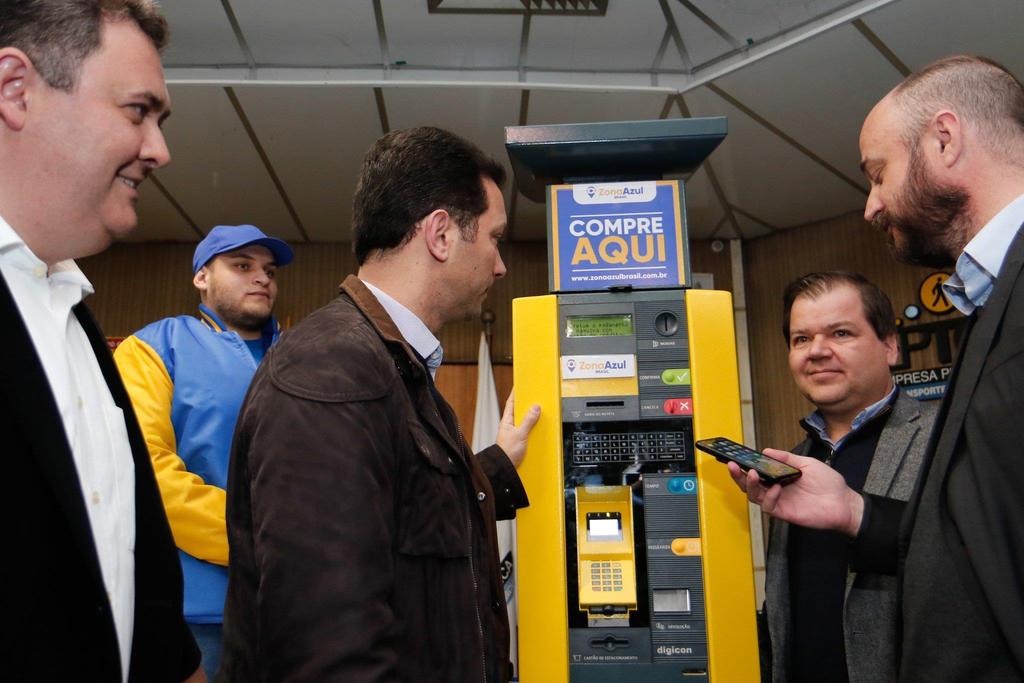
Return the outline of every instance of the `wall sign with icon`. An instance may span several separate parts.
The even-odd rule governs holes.
[[[942,289],[942,284],[951,276],[947,272],[933,272],[923,279],[918,289],[919,304],[908,304],[903,311],[903,319],[898,321],[897,331],[900,347],[900,358],[898,363],[892,367],[894,380],[909,396],[922,400],[942,399],[951,373],[956,350],[959,346],[964,318],[959,315],[923,323],[907,324],[908,321],[917,321],[924,310],[934,315],[944,316],[956,311]],[[939,365],[915,370],[912,366],[912,354],[928,349],[934,345]]]
[[[919,288],[919,300],[924,309],[936,315],[944,315],[953,311],[953,305],[942,290],[942,284],[950,277],[950,273],[936,272],[927,276],[922,282]]]

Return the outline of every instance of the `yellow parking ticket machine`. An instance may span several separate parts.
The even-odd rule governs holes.
[[[696,439],[720,435],[742,440],[732,304],[729,293],[690,289],[681,182],[660,180],[667,171],[692,171],[725,135],[724,118],[507,129],[507,144],[521,191],[546,198],[549,215],[550,294],[513,301],[513,346],[517,417],[534,402],[543,408],[520,472],[531,502],[518,516],[519,673],[523,683],[659,683],[671,681],[745,682],[759,680],[752,562],[746,500],[720,463],[693,448]],[[606,171],[615,160],[633,169],[624,181]],[[649,177],[639,177],[639,157],[647,160]]]

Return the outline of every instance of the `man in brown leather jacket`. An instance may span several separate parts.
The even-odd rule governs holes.
[[[474,456],[465,442],[453,411],[436,390],[431,376],[442,358],[437,336],[445,322],[477,317],[490,285],[506,271],[496,246],[507,225],[502,193],[503,168],[467,141],[437,128],[418,128],[384,135],[367,154],[354,200],[354,248],[361,269],[342,284],[340,296],[288,332],[260,366],[238,420],[229,473],[227,515],[231,558],[223,664],[218,681],[361,682],[387,681],[504,683],[509,671],[507,615],[498,565],[495,519],[511,518],[528,500],[515,470],[540,410],[534,407],[518,427],[513,421],[510,396],[495,445]]]

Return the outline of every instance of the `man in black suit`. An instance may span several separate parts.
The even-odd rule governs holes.
[[[159,126],[168,113],[168,97],[158,51],[166,41],[167,25],[152,0],[4,0],[0,5],[0,428],[6,489],[0,500],[6,560],[0,564],[0,603],[5,614],[0,632],[0,679],[15,681],[74,681],[121,682],[204,681],[197,648],[183,620],[181,571],[143,438],[103,336],[82,301],[93,289],[72,259],[95,254],[135,227],[138,184],[170,158]]]
[[[864,216],[886,233],[898,259],[933,266],[955,265],[956,272],[944,286],[948,296],[970,318],[914,494],[908,503],[852,491],[835,472],[816,460],[770,449],[766,452],[803,470],[803,476],[791,486],[766,488],[730,464],[734,479],[764,511],[780,519],[805,526],[843,531],[851,538],[851,563],[857,570],[898,572],[901,595],[900,679],[904,681],[1007,681],[1024,679],[1024,504],[1020,497],[1021,464],[1024,460],[1024,242],[1020,228],[1024,222],[1024,86],[1002,67],[984,58],[954,55],[912,74],[877,104],[865,120],[860,139],[862,167],[872,185]]]

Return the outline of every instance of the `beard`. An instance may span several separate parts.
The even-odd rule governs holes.
[[[971,227],[966,211],[971,196],[963,188],[941,185],[929,177],[917,148],[911,150],[911,158],[905,188],[893,209],[881,212],[872,220],[872,225],[886,234],[891,252],[899,260],[907,263],[931,267],[947,267],[953,265],[965,245]]]
[[[259,309],[254,310],[243,303],[235,303],[222,300],[216,293],[208,297],[207,305],[214,311],[224,324],[230,328],[252,332],[260,332],[272,315],[270,311]]]
[[[248,311],[240,307],[229,306],[220,308],[218,312],[223,322],[231,327],[256,332],[260,331],[270,318],[271,314],[267,313]]]

